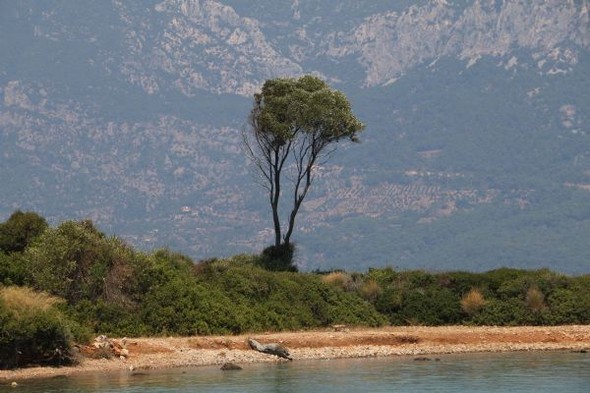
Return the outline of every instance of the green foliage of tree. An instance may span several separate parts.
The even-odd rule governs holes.
[[[135,253],[119,239],[112,237],[107,237],[97,229],[91,221],[86,220],[81,222],[67,221],[54,228],[48,229],[38,238],[36,242],[25,250],[24,256],[31,272],[33,286],[65,299],[72,305],[84,299],[94,301],[101,299],[113,302],[128,302],[125,292],[134,282],[132,272],[132,260]]]
[[[9,218],[6,222],[0,224],[0,251],[6,253],[21,252],[37,237],[47,229],[48,225],[44,218],[33,212],[23,212],[17,209]]]
[[[258,260],[259,265],[270,271],[290,271],[294,272],[298,271],[297,267],[294,264],[295,244],[291,243],[284,243],[277,246],[273,245],[268,247],[263,250],[262,254]]]
[[[121,265],[116,264],[106,277],[113,276],[117,273],[124,273],[125,283],[121,284],[118,298],[124,301],[115,301],[112,296],[103,296],[95,300],[85,298],[70,307],[70,312],[97,334],[128,336],[189,333],[194,334],[197,330],[191,330],[186,327],[195,323],[187,318],[193,316],[186,309],[187,304],[190,309],[195,309],[196,305],[186,301],[187,293],[194,290],[195,282],[190,280],[194,266],[191,260],[184,255],[165,249],[160,249],[148,254],[130,253]]]
[[[0,284],[9,285],[28,285],[31,281],[31,273],[28,265],[21,252],[18,252],[7,254],[0,252]]]
[[[356,141],[364,126],[353,114],[348,100],[344,94],[331,88],[319,78],[308,75],[297,79],[287,78],[279,78],[265,81],[262,91],[254,95],[254,105],[249,118],[249,130],[243,132],[244,145],[247,154],[256,167],[261,177],[261,183],[267,191],[271,208],[275,239],[274,246],[279,247],[282,242],[289,245],[294,228],[296,216],[314,180],[314,170],[333,152],[336,143],[344,139]],[[292,206],[283,231],[280,210],[282,196],[292,200]],[[283,186],[285,178],[290,180],[290,189]]]

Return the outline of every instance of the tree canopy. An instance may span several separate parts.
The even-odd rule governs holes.
[[[0,250],[6,253],[19,252],[23,251],[26,247],[48,227],[46,220],[35,212],[23,212],[17,209],[5,223],[0,223]]]
[[[322,80],[314,76],[308,75],[296,79],[292,78],[279,78],[265,81],[261,92],[254,95],[254,105],[249,118],[249,129],[244,134],[244,142],[248,156],[255,165],[262,178],[262,184],[268,192],[272,213],[275,236],[274,247],[290,244],[297,213],[314,179],[314,170],[334,151],[336,142],[343,140],[358,141],[358,133],[364,129],[364,125],[354,115],[347,97],[342,92],[332,89]],[[292,198],[292,207],[283,232],[279,207],[282,195],[284,177],[290,181],[286,198]]]

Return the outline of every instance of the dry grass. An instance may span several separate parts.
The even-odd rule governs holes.
[[[333,272],[326,275],[322,276],[322,282],[328,285],[346,290],[348,287],[351,280],[350,275],[344,272]]]
[[[545,297],[542,291],[538,287],[534,286],[528,289],[526,295],[525,299],[526,303],[530,310],[534,312],[538,312],[542,310],[546,307],[545,302]]]
[[[37,292],[30,288],[26,287],[9,286],[0,289],[0,299],[5,307],[18,317],[35,314],[41,312],[45,312],[64,301],[60,299],[43,292]]]
[[[359,290],[359,294],[366,300],[370,301],[374,301],[381,295],[383,291],[379,284],[375,280],[369,279],[363,283]]]
[[[463,311],[469,315],[472,315],[476,313],[484,307],[486,303],[486,301],[483,295],[479,289],[473,288],[461,298],[461,306]]]

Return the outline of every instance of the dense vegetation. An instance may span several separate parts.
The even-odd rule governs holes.
[[[74,362],[69,350],[73,341],[82,342],[97,334],[125,336],[154,335],[233,334],[258,331],[309,329],[338,324],[365,326],[420,324],[430,325],[451,324],[505,325],[590,323],[590,276],[566,276],[546,270],[530,271],[503,268],[485,273],[430,273],[422,271],[396,271],[390,268],[370,270],[364,273],[330,272],[303,273],[268,270],[268,255],[253,256],[241,255],[226,259],[214,259],[195,263],[185,256],[163,248],[147,253],[136,251],[117,238],[107,236],[98,230],[91,221],[66,221],[56,227],[48,227],[43,218],[34,213],[15,212],[0,228],[0,368],[22,366],[30,363],[61,364]]]

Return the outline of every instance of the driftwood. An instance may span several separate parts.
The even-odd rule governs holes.
[[[293,360],[287,348],[280,344],[276,343],[262,344],[257,341],[253,339],[248,339],[248,343],[252,349],[264,353],[273,355],[290,360]]]

